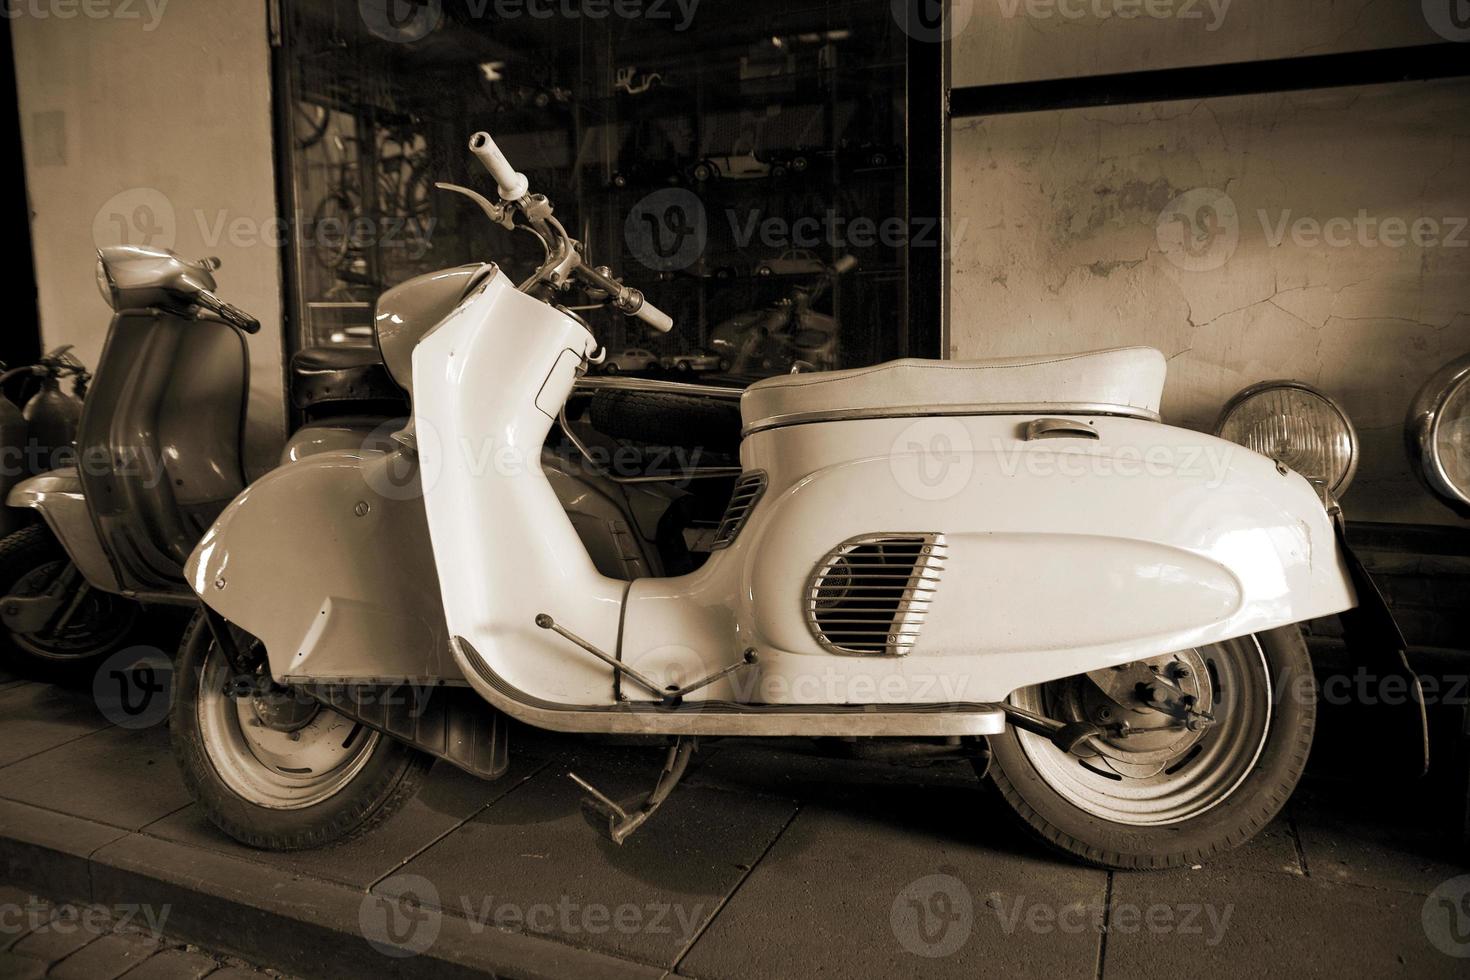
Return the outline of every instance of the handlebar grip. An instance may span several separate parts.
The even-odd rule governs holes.
[[[655,306],[645,300],[639,308],[633,315],[649,327],[661,333],[666,333],[670,331],[673,325],[673,318]]]
[[[858,259],[851,254],[847,254],[838,259],[832,266],[832,271],[840,276],[856,268],[858,264]]]
[[[197,297],[199,305],[213,312],[228,324],[248,334],[258,333],[261,326],[259,321],[242,310],[220,299],[208,291],[201,291]]]
[[[231,304],[222,302],[220,311],[220,315],[230,323],[248,334],[257,334],[262,326],[258,320]]]
[[[528,181],[524,174],[517,172],[511,165],[487,132],[478,131],[470,139],[469,148],[496,181],[499,195],[504,201],[511,202],[518,200],[527,194]]]

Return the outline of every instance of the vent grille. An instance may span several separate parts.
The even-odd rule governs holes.
[[[767,474],[763,471],[753,471],[741,476],[736,483],[730,500],[714,536],[711,550],[718,550],[729,546],[741,531],[767,486]]]
[[[807,619],[814,636],[827,649],[835,653],[886,656],[905,656],[916,643],[941,577],[947,552],[942,535],[935,533],[867,535],[846,540],[822,558],[810,581],[806,599]]]

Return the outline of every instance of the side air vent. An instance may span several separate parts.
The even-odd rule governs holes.
[[[805,602],[808,623],[817,641],[834,653],[901,657],[913,649],[942,575],[946,552],[943,536],[935,533],[865,535],[842,542],[819,562],[809,583]]]
[[[746,523],[756,504],[767,488],[767,474],[763,471],[752,471],[741,476],[736,483],[729,503],[717,529],[711,548],[715,550],[723,549],[732,543]]]

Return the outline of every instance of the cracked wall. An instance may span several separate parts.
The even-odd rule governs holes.
[[[1427,523],[1459,523],[1415,483],[1402,444],[1402,426],[1409,399],[1435,368],[1470,349],[1470,187],[1470,81],[1458,80],[1024,114],[955,121],[952,127],[952,257],[950,357],[1075,351],[1144,342],[1162,349],[1171,361],[1162,411],[1173,424],[1208,429],[1226,398],[1247,383],[1292,376],[1317,385],[1342,403],[1358,427],[1364,457],[1343,504],[1355,520]]]

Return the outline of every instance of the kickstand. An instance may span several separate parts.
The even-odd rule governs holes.
[[[679,737],[670,748],[654,789],[638,809],[631,814],[575,773],[568,772],[569,777],[592,796],[591,803],[608,816],[607,834],[613,842],[620,845],[650,817],[669,796],[685,774],[696,743],[694,737]]]

